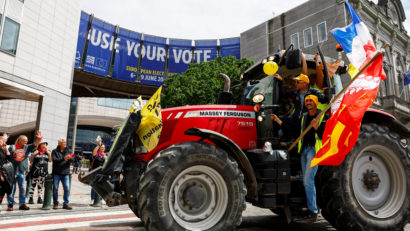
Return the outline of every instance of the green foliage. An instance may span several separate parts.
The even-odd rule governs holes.
[[[244,58],[242,59],[238,59],[232,56],[228,56],[223,58],[219,56],[214,60],[207,62],[205,62],[190,64],[186,72],[169,77],[165,80],[164,88],[161,97],[161,104],[163,108],[190,105],[195,105],[214,104],[216,103],[219,92],[223,91],[224,83],[223,78],[218,74],[223,73],[229,76],[231,80],[231,91],[233,92],[234,98],[234,104],[239,104],[241,100],[242,87],[232,88],[234,86],[240,83],[240,74],[242,73],[253,64],[252,60]]]

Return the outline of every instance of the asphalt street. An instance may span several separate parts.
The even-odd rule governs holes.
[[[73,175],[70,202],[74,210],[64,210],[60,208],[56,210],[43,210],[41,204],[28,205],[31,207],[29,211],[24,211],[18,210],[18,206],[14,206],[14,211],[10,212],[6,211],[7,207],[6,200],[0,207],[0,230],[8,230],[12,231],[23,230],[28,230],[32,231],[39,230],[71,230],[75,231],[84,230],[136,230],[141,231],[145,230],[140,219],[135,216],[129,208],[125,205],[110,208],[105,205],[97,208],[90,206],[90,187],[77,181],[77,175]],[[311,231],[331,231],[335,230],[321,215],[316,223],[300,223],[294,222],[287,224],[285,220],[267,209],[263,209],[247,204],[247,208],[243,214],[243,219],[242,224],[235,230],[242,231],[283,231],[281,230],[294,231],[304,230]],[[59,192],[59,200],[62,201],[62,188],[60,185]],[[405,231],[410,231],[410,225],[406,225]],[[16,194],[16,201],[18,201],[18,191]]]

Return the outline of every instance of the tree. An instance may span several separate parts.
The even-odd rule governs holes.
[[[211,61],[191,64],[185,72],[166,79],[163,92],[161,96],[161,104],[163,108],[188,105],[192,105],[215,104],[219,93],[223,90],[224,81],[219,74],[223,73],[227,75],[231,78],[231,87],[240,83],[240,75],[249,67],[253,64],[252,60],[244,58],[242,59],[238,59],[232,56],[222,57],[218,56],[216,59]],[[242,86],[235,88],[230,88],[234,96],[234,104],[239,104],[241,99]]]

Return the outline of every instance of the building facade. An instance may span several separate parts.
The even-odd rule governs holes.
[[[11,133],[15,136],[25,134],[32,138],[34,129],[40,129],[52,149],[56,146],[58,138],[67,136],[67,131],[75,55],[81,9],[81,0],[64,1],[44,0],[29,1],[19,0],[0,0],[0,40],[0,99],[0,130]]]
[[[280,49],[287,49],[291,44],[308,54],[316,54],[318,45],[326,56],[337,59],[338,55],[336,48],[337,42],[330,32],[333,28],[344,27],[352,22],[343,0],[309,0],[309,1],[248,30],[241,34],[241,57],[250,58],[257,62]],[[405,16],[401,0],[379,0],[377,4],[368,0],[349,0],[360,18],[364,21],[373,37],[376,46],[378,50],[386,44],[390,45],[384,54],[384,69],[387,77],[380,85],[379,92],[373,107],[390,113],[410,127],[410,85],[404,86],[403,79],[410,66],[410,38],[403,26]],[[349,76],[344,76],[343,83],[349,81]],[[347,57],[343,55],[344,62],[348,63]]]
[[[95,136],[100,135],[107,138],[112,137],[116,128],[126,116],[130,102],[106,98],[98,98],[72,97],[73,82],[75,86],[75,62],[81,12],[81,0],[62,1],[46,0],[27,1],[21,0],[0,0],[0,131],[11,133],[11,141],[21,134],[25,134],[32,138],[35,129],[40,129],[52,148],[56,145],[58,138],[65,137],[74,142],[89,144],[95,143]],[[277,50],[286,48],[291,44],[309,54],[316,54],[318,44],[327,57],[336,58],[338,54],[335,49],[337,43],[329,31],[334,28],[346,26],[351,22],[343,0],[311,0],[240,34],[240,47],[241,57],[250,58],[257,62]],[[391,45],[384,54],[384,69],[388,77],[381,85],[374,107],[391,113],[410,127],[410,86],[403,86],[404,76],[410,65],[410,39],[402,24],[406,17],[400,0],[379,0],[377,4],[367,0],[349,0],[368,27],[378,48],[387,43]],[[70,108],[77,108],[75,113],[70,114]],[[96,89],[85,89],[96,94]]]

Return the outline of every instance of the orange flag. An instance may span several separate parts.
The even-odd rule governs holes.
[[[348,154],[355,144],[360,132],[361,121],[365,112],[373,103],[378,90],[380,80],[386,78],[382,68],[383,56],[381,55],[374,60],[374,61],[363,73],[358,76],[346,91],[335,103],[335,107],[332,107],[332,117],[327,121],[322,141],[322,147],[311,161],[311,167],[318,165],[338,165],[343,162],[344,158]]]

